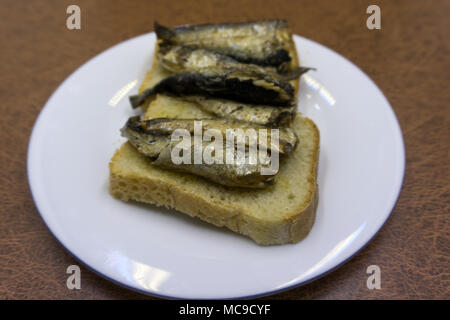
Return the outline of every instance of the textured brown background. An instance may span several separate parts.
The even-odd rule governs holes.
[[[154,20],[167,25],[221,21],[233,21],[277,17],[287,17],[294,32],[330,47],[356,63],[378,84],[394,108],[403,130],[407,153],[407,167],[402,193],[391,217],[376,238],[352,260],[334,272],[305,286],[272,296],[278,299],[313,299],[450,298],[449,281],[449,101],[449,60],[450,4],[449,0],[435,1],[214,1],[199,0],[169,1],[32,1],[2,0],[0,12],[0,140],[0,162],[2,173],[0,177],[0,298],[53,299],[139,299],[147,297],[119,287],[82,268],[82,290],[69,291],[66,287],[66,266],[76,263],[52,237],[42,222],[30,196],[27,180],[26,165],[27,144],[33,123],[48,98],[61,82],[80,65],[107,48],[129,38],[150,31]],[[70,4],[79,4],[82,11],[82,31],[70,31],[65,28],[66,8]],[[377,3],[382,9],[382,30],[368,30],[365,26],[367,5]],[[380,265],[382,273],[382,290],[366,289],[366,267],[372,264]]]

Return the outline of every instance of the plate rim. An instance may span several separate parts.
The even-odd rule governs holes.
[[[338,52],[315,41],[293,33],[293,37],[311,42],[316,45],[339,56],[358,70],[361,74],[365,76],[369,81],[378,91],[389,107],[398,132],[399,142],[401,146],[401,155],[403,159],[401,163],[401,177],[396,197],[383,222],[374,233],[361,247],[335,266],[307,280],[295,282],[285,287],[254,294],[223,298],[196,298],[162,294],[151,290],[145,290],[134,287],[119,281],[101,272],[84,261],[65,246],[59,238],[55,234],[42,214],[40,206],[36,200],[36,191],[33,191],[33,180],[30,175],[32,164],[30,154],[33,149],[33,142],[36,138],[36,132],[48,104],[53,98],[58,91],[70,78],[87,64],[97,59],[102,55],[107,52],[130,41],[136,40],[141,37],[145,37],[154,34],[154,32],[148,32],[133,37],[120,42],[100,52],[82,64],[69,74],[58,86],[52,93],[37,116],[30,134],[27,149],[27,179],[31,197],[38,213],[47,229],[53,237],[76,261],[95,274],[119,286],[144,295],[167,299],[198,299],[207,300],[212,299],[216,300],[247,299],[253,299],[273,295],[299,287],[312,282],[329,274],[336,270],[345,264],[366,248],[369,243],[376,237],[389,219],[398,202],[400,196],[402,192],[406,169],[406,149],[403,136],[403,132],[396,114],[389,101],[383,92],[373,80],[360,68],[354,63]]]

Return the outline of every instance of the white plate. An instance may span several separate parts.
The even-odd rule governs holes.
[[[295,40],[303,65],[316,67],[318,71],[309,73],[301,79],[299,110],[316,122],[321,132],[319,179],[320,198],[315,225],[306,239],[295,245],[261,247],[244,237],[174,212],[150,206],[125,203],[111,197],[108,192],[108,163],[114,152],[123,142],[119,130],[134,111],[129,106],[128,95],[137,92],[137,88],[150,64],[156,37],[151,33],[118,44],[90,60],[65,80],[50,98],[36,121],[30,141],[28,155],[28,174],[33,197],[43,219],[55,237],[78,260],[102,276],[131,289],[157,296],[187,298],[212,298],[251,297],[270,294],[303,284],[323,275],[344,263],[368,243],[390,215],[400,190],[404,172],[405,154],[401,131],[393,111],[380,90],[361,70],[340,55],[315,42],[296,36]]]

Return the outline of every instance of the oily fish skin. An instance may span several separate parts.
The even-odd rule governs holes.
[[[203,48],[230,56],[239,61],[246,63],[251,63],[269,66],[278,66],[291,61],[288,51],[290,35],[286,20],[266,20],[254,22],[229,24],[212,24],[185,26],[170,29],[155,23],[155,28],[158,38],[170,43],[186,45],[196,45]]]
[[[226,69],[231,68],[246,70],[248,72],[263,74],[271,77],[277,80],[287,81],[295,79],[299,77],[304,73],[310,70],[312,68],[299,67],[290,72],[280,73],[275,67],[267,66],[261,66],[249,63],[242,63],[228,56],[202,48],[198,48],[193,46],[177,45],[168,45],[163,43],[160,48],[157,54],[157,58],[160,64],[167,70],[171,72],[192,71],[200,69],[213,67]]]
[[[156,93],[172,94],[180,97],[194,94],[252,104],[289,107],[295,104],[295,88],[288,82],[311,69],[303,67],[294,67],[288,72],[279,72],[281,64],[275,67],[269,64],[257,65],[258,57],[261,53],[262,47],[260,41],[265,44],[276,43],[278,47],[287,48],[286,52],[290,51],[292,45],[290,32],[287,28],[287,22],[283,20],[267,20],[247,23],[216,25],[198,25],[188,26],[171,29],[155,24],[155,30],[158,36],[159,49],[157,53],[157,60],[164,69],[175,74],[170,75],[152,87],[137,95],[130,98],[133,107],[139,106]],[[256,59],[245,59],[245,64],[223,48],[225,48],[234,49],[242,47],[248,56]],[[292,60],[287,52],[287,60],[282,63],[287,63]],[[239,43],[245,43],[245,46],[240,46]],[[224,42],[223,38],[230,38]]]
[[[193,164],[193,157],[189,163],[174,163],[172,158],[171,151],[179,142],[171,139],[171,135],[175,129],[184,129],[194,133],[194,120],[172,119],[160,118],[142,121],[137,117],[132,117],[127,122],[121,132],[139,152],[149,157],[154,165],[169,169],[196,174],[223,185],[233,187],[262,188],[273,183],[275,172],[271,174],[261,174],[263,168],[269,173],[271,169],[270,157],[262,160],[257,156],[250,161],[249,157],[254,156],[246,148],[239,156],[244,157],[232,164],[203,163],[199,165]],[[268,136],[269,143],[264,147],[272,153],[276,147],[278,153],[291,153],[297,143],[297,138],[291,129],[287,129],[281,136],[280,145],[271,145],[272,138]],[[213,129],[225,134],[225,130],[230,128],[241,129],[249,129],[247,125],[236,123],[228,123],[223,120],[202,120],[203,130]],[[238,160],[238,151],[234,144],[229,145],[224,142],[221,149],[223,153],[222,158],[226,158],[226,152],[231,152]],[[202,141],[203,148],[211,148],[211,142]],[[192,158],[195,152],[193,143],[188,147],[192,148],[190,153]],[[217,150],[213,149],[212,154]]]
[[[177,96],[196,95],[212,96],[235,101],[254,104],[267,104],[275,106],[291,106],[294,104],[295,90],[288,82],[276,80],[266,75],[233,68],[225,69],[217,67],[200,68],[195,71],[186,71],[170,75],[162,80],[153,87],[146,90],[140,94],[130,97],[131,104],[135,108],[141,105],[150,97],[158,93],[172,94]]]
[[[187,96],[181,97],[182,100],[196,103],[202,110],[212,114],[217,117],[231,120],[242,121],[257,125],[261,125],[269,127],[284,127],[289,126],[295,116],[295,106],[283,107],[277,107],[266,105],[257,105],[249,104],[223,99],[210,98],[198,95],[191,95]]]
[[[138,117],[131,117],[127,122],[126,127],[148,134],[159,135],[171,135],[176,129],[183,129],[191,134],[195,134],[195,122],[201,123],[201,129],[203,133],[208,130],[212,129],[220,133],[225,140],[227,134],[227,130],[234,130],[241,129],[244,133],[246,130],[253,129],[256,133],[259,130],[264,130],[269,142],[259,141],[259,144],[266,149],[283,154],[291,153],[295,148],[298,142],[297,137],[291,128],[282,128],[278,130],[279,143],[271,143],[271,130],[269,130],[263,126],[258,126],[239,121],[233,121],[222,119],[180,119],[158,118],[147,120],[142,120]]]

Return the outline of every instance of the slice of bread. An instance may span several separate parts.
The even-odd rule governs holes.
[[[165,170],[152,165],[149,159],[142,155],[128,142],[117,151],[110,162],[110,193],[115,197],[122,200],[143,202],[174,209],[213,224],[220,227],[224,226],[238,233],[248,236],[260,245],[274,245],[299,242],[308,234],[314,222],[318,196],[317,179],[316,181],[319,150],[319,132],[313,121],[298,114],[291,125],[299,138],[299,143],[295,151],[287,157],[280,157],[280,169],[273,186],[262,189],[228,188],[194,175]],[[142,109],[146,110],[145,119],[159,117],[201,119],[213,117],[200,109],[196,104],[164,95],[157,95]],[[140,92],[152,86],[169,74],[154,59],[152,68],[141,85]],[[292,83],[298,90],[298,80]]]
[[[130,144],[126,143],[116,152],[110,163],[110,191],[113,196],[125,201],[133,200],[175,209],[218,226],[225,226],[234,231],[248,236],[260,245],[272,245],[298,242],[308,234],[314,222],[318,195],[316,177],[319,148],[319,131],[310,119],[297,115],[293,123],[293,128],[299,138],[299,144],[294,152],[287,157],[280,159],[280,169],[273,186],[260,190],[254,190],[226,188],[197,176],[165,170],[154,166]],[[165,117],[188,118],[201,118],[207,115],[195,105],[165,95],[159,95],[150,105],[145,116],[147,118]]]

